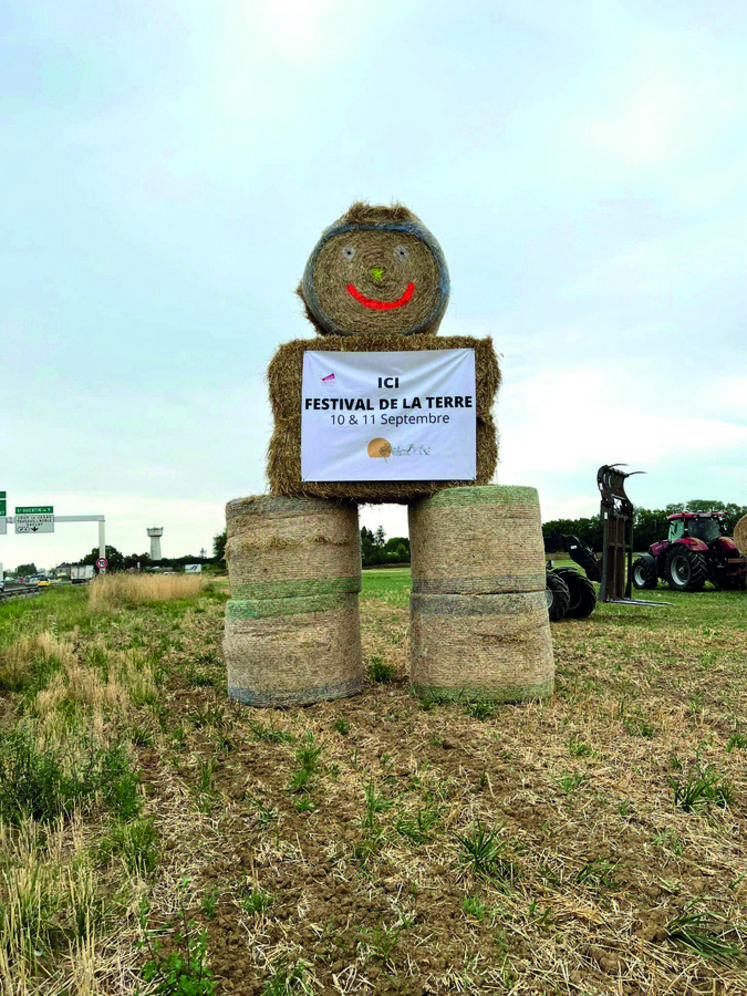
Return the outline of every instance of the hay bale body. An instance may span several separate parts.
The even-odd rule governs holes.
[[[297,598],[229,600],[226,610],[224,649],[227,666],[228,692],[232,699],[255,706],[272,707],[309,704],[324,699],[334,699],[356,694],[362,686],[361,645],[357,594],[340,592],[332,594]]]
[[[496,468],[498,452],[495,426],[490,414],[500,382],[500,371],[490,338],[478,339],[463,336],[389,335],[375,338],[331,336],[312,340],[296,340],[282,345],[275,354],[268,370],[269,390],[275,425],[268,452],[267,474],[272,494],[291,497],[314,496],[329,499],[346,499],[364,503],[405,502],[433,495],[446,488],[475,483],[482,486],[491,480]],[[451,481],[301,482],[301,418],[303,353],[307,350],[381,352],[470,348],[475,350],[476,394],[476,481]]]
[[[545,589],[545,564],[538,493],[535,488],[490,486],[451,489],[412,505],[409,512],[413,586],[410,604],[410,679],[417,693],[425,697],[517,701],[551,695],[554,678],[554,663]]]
[[[361,587],[361,560],[357,506],[351,503],[339,504],[317,499],[291,499],[264,495],[237,499],[226,505],[227,538],[226,554],[232,597],[238,599],[294,597],[337,592],[359,592]]]
[[[733,539],[741,555],[747,555],[747,515],[744,515],[736,524],[733,533]]]
[[[409,528],[412,562],[412,592],[419,594],[479,594],[544,591],[546,586],[546,573],[539,501],[536,489],[527,487],[488,486],[444,490],[431,499],[413,504],[409,509]]]
[[[411,596],[410,677],[415,693],[425,698],[506,702],[547,697],[552,693],[554,681],[554,664],[546,598],[543,592],[480,595],[442,594],[437,595],[415,594]]]
[[[361,584],[360,549],[357,506],[350,503],[335,503],[317,499],[256,496],[230,501],[226,507],[227,534],[226,553],[232,597],[226,608],[224,647],[230,698],[257,706],[304,704],[351,695],[361,690],[362,674],[358,596]]]

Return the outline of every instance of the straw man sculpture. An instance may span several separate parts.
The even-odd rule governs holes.
[[[360,571],[351,566],[352,549],[359,568],[357,503],[400,502],[409,505],[413,582],[411,605],[411,682],[420,694],[439,697],[486,697],[511,700],[548,695],[552,688],[552,658],[545,595],[545,575],[538,502],[534,489],[489,486],[497,461],[496,433],[491,413],[501,376],[490,338],[436,337],[449,297],[449,277],[441,246],[419,219],[403,206],[377,207],[356,203],[323,233],[309,257],[298,292],[318,337],[282,344],[271,361],[268,374],[274,429],[267,458],[271,496],[236,500],[227,506],[227,555],[232,592],[227,613],[225,646],[231,696],[256,705],[288,704],[353,694],[361,685],[357,597]]]

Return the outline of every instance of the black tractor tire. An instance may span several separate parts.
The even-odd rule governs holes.
[[[667,553],[665,572],[668,585],[672,590],[686,592],[697,592],[703,589],[707,576],[707,566],[704,556],[681,543],[676,543]]]
[[[556,572],[568,586],[570,597],[569,605],[565,613],[565,618],[587,618],[595,609],[597,602],[596,591],[592,582],[578,571],[571,568],[557,568]]]
[[[546,593],[548,610],[550,621],[554,622],[558,621],[564,617],[567,611],[571,598],[568,586],[558,572],[553,570],[547,572],[546,579]]]
[[[634,587],[639,590],[651,590],[656,588],[658,582],[655,558],[648,553],[636,559],[632,565],[632,582]]]

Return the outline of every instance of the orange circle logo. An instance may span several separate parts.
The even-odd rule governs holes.
[[[385,439],[381,437],[377,437],[369,442],[367,449],[368,456],[374,458],[387,458],[391,456],[392,450],[391,444]]]

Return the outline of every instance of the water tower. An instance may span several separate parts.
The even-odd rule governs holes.
[[[160,538],[163,534],[163,527],[151,527],[147,529],[147,534],[150,538],[151,542],[150,555],[152,561],[160,561],[162,556],[161,551]]]

